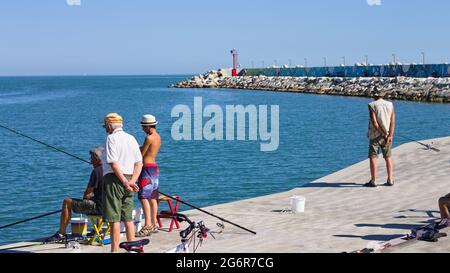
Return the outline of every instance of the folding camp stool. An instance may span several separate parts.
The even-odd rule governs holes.
[[[168,232],[171,232],[173,228],[174,224],[178,230],[180,227],[179,223],[175,215],[178,211],[179,205],[181,198],[178,196],[172,196],[172,198],[176,200],[175,206],[173,205],[172,200],[172,199],[166,196],[164,196],[160,195],[158,199],[158,203],[161,201],[167,201],[169,207],[169,211],[165,211],[161,210],[157,215],[157,219],[159,227],[163,227],[162,226],[161,218],[171,219],[171,221]]]
[[[94,230],[93,229],[94,234],[93,234],[92,238],[89,239],[88,243],[89,245],[93,245],[95,241],[99,241],[97,242],[102,246],[104,246],[104,241],[105,237],[109,234],[111,229],[110,225],[107,221],[105,226],[107,227],[103,228],[103,220],[102,215],[89,215],[90,222]]]

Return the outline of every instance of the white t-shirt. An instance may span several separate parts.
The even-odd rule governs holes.
[[[114,162],[118,164],[123,174],[132,175],[133,173],[135,163],[142,162],[142,157],[138,143],[134,137],[128,133],[124,132],[122,128],[118,128],[113,131],[113,133],[107,136],[105,149],[106,159],[105,164],[103,164],[103,174],[113,173],[113,171],[110,164]]]
[[[390,125],[391,121],[391,117],[394,110],[393,103],[385,100],[383,99],[379,99],[368,104],[370,108],[375,114],[378,125],[381,127],[389,134]],[[375,129],[371,121],[370,116],[369,119],[369,138],[372,139],[379,137],[382,134],[377,130]]]

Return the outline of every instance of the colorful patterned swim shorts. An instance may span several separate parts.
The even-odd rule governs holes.
[[[159,169],[157,163],[151,164],[144,164],[144,165],[138,180],[138,185],[140,189],[138,195],[138,199],[157,199],[159,195],[159,190],[158,192],[159,184]]]

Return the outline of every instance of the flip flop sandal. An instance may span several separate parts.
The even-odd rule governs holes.
[[[388,186],[394,186],[394,185],[393,181],[392,183],[387,182],[383,185]]]

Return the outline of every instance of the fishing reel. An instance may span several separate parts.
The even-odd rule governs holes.
[[[75,240],[71,241],[66,241],[65,244],[65,248],[68,249],[80,249],[81,247],[79,242],[78,241],[74,241]]]
[[[206,227],[204,223],[202,222],[204,221],[199,221],[197,225],[199,229],[199,232],[197,236],[199,238],[207,238],[208,234],[210,231],[210,229]]]
[[[85,237],[79,236],[74,236],[70,237],[66,235],[65,235],[63,240],[62,241],[64,244],[66,249],[81,249],[81,245],[80,242],[82,243],[85,239]]]

